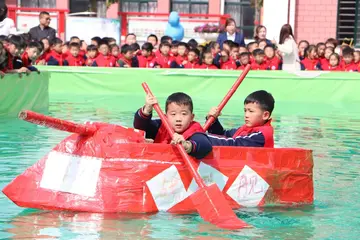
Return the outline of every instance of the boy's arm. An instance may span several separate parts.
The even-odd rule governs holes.
[[[35,72],[35,71],[38,72],[38,69],[35,67],[31,65],[27,67],[30,71]]]
[[[218,119],[217,117],[213,124],[209,127],[208,132],[209,133],[218,135],[222,135],[226,137],[232,137],[234,133],[235,133],[237,129],[235,129],[225,130]]]
[[[188,139],[191,143],[192,145],[192,149],[189,155],[194,157],[197,159],[201,159],[205,157],[212,151],[212,147],[211,143],[209,139],[205,134],[201,133],[195,133]]]
[[[135,113],[133,125],[135,127],[134,128],[145,131],[146,133],[146,138],[156,139],[155,138],[156,136],[161,124],[161,120],[152,120],[152,114],[151,114],[148,116],[144,115],[142,108],[141,108]]]
[[[234,138],[227,138],[216,136],[209,134],[208,136],[212,146],[236,146],[257,147],[264,147],[265,143],[265,138],[262,132],[255,132],[245,136],[241,136]]]

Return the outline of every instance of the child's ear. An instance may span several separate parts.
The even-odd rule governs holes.
[[[192,114],[191,121],[193,121],[195,116],[195,114]]]
[[[264,111],[263,114],[263,119],[264,121],[269,119],[270,117],[270,112],[268,111]]]

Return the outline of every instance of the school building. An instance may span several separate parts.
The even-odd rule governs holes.
[[[312,43],[323,41],[330,37],[336,38],[340,40],[346,39],[352,39],[354,45],[360,46],[360,0],[147,0],[108,0],[107,3],[116,2],[108,6],[107,13],[107,17],[118,18],[118,12],[137,12],[160,13],[168,13],[172,11],[189,14],[211,14],[215,15],[226,14],[230,14],[235,20],[244,33],[246,38],[250,39],[253,37],[254,25],[260,22],[267,27],[268,31],[267,37],[270,39],[274,37],[278,37],[281,26],[286,23],[290,23],[293,27],[295,36],[298,41],[304,39]],[[89,11],[96,9],[97,2],[106,0],[4,0],[9,6],[13,6],[39,8],[47,8],[64,9],[69,11],[69,13]],[[256,12],[255,7],[259,7],[260,11]],[[257,15],[259,19],[255,19]]]

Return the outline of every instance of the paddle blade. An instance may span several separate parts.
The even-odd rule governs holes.
[[[227,229],[237,229],[248,228],[252,227],[245,222],[238,218],[231,208],[229,204],[220,190],[216,184],[212,184],[212,185],[201,188],[194,193],[190,197],[195,207],[203,219],[215,225],[220,228]]]

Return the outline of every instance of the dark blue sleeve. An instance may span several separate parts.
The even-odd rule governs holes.
[[[91,66],[93,67],[97,67],[98,66],[96,62],[97,61],[94,61]]]
[[[238,130],[236,129],[225,130],[218,119],[216,119],[213,124],[209,127],[208,132],[208,133],[212,134],[221,135],[227,137],[232,137],[235,133]]]
[[[219,43],[220,47],[221,51],[222,49],[223,45],[222,47],[224,41],[227,40],[226,33],[223,33],[219,34],[217,39],[217,43]]]
[[[171,68],[181,68],[179,64],[177,64],[177,63],[175,60],[171,62],[170,67]]]
[[[300,63],[301,67],[301,70],[306,70],[304,64],[302,63]]]
[[[265,139],[264,135],[260,132],[255,132],[245,136],[241,136],[234,138],[226,138],[213,135],[209,134],[208,136],[210,141],[213,146],[234,146],[255,147],[264,147],[265,143]]]
[[[48,65],[58,66],[59,64],[59,63],[55,58],[51,56],[48,61],[47,64]]]
[[[317,69],[319,70],[323,70],[321,66],[321,63],[319,61],[316,66]]]
[[[39,70],[35,67],[31,65],[26,68],[33,72],[36,71],[37,71]]]
[[[219,69],[220,67],[220,63],[221,53],[220,53],[216,54],[216,55],[213,61],[214,65],[218,67]]]
[[[133,57],[132,60],[131,67],[133,67],[138,68],[139,66],[139,62],[137,57]]]
[[[161,121],[160,119],[154,120],[150,119],[152,118],[152,115],[146,116],[142,113],[142,108],[141,108],[135,113],[133,125],[135,127],[134,128],[145,131],[146,133],[146,138],[155,139],[156,136],[161,125]]]
[[[20,58],[16,57],[15,59],[14,57],[13,64],[13,68],[15,69],[19,69],[24,66],[22,60]]]
[[[63,61],[63,66],[69,66],[69,62],[66,60]]]
[[[206,134],[202,133],[194,133],[189,139],[189,140],[192,144],[192,150],[189,154],[197,159],[201,159],[208,155],[212,150],[212,145],[209,139]]]

